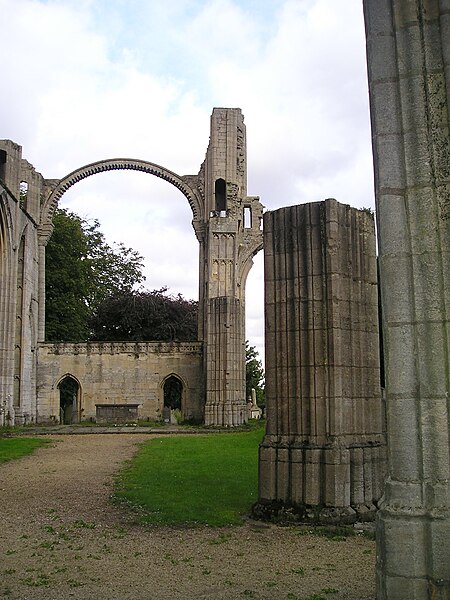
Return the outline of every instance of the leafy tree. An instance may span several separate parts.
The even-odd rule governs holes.
[[[100,305],[90,322],[93,339],[117,341],[132,340],[140,341],[144,340],[153,341],[192,341],[198,339],[197,322],[198,302],[191,300],[187,300],[180,294],[173,296],[167,294],[167,287],[159,290],[147,291],[148,290],[128,291],[118,295],[106,298]]]
[[[250,346],[248,341],[246,341],[246,398],[251,397],[251,390],[255,389],[256,393],[257,403],[260,407],[265,407],[264,382],[264,370],[257,351],[254,346]]]
[[[83,341],[89,338],[91,333],[89,323],[91,316],[107,297],[131,291],[134,286],[143,280],[143,257],[137,252],[120,244],[113,248],[107,244],[96,220],[90,222],[65,209],[57,209],[53,220],[54,230],[46,249],[46,336],[48,341]]]

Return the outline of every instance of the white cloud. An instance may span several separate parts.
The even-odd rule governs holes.
[[[137,0],[125,3],[119,0],[0,0],[1,19],[9,26],[2,31],[3,48],[12,48],[2,67],[2,93],[0,97],[0,135],[22,144],[24,156],[47,177],[58,178],[85,164],[106,158],[119,157],[139,158],[160,164],[180,174],[197,173],[208,145],[209,119],[213,106],[240,106],[248,124],[248,194],[259,195],[268,209],[331,197],[356,206],[373,206],[373,192],[362,8],[360,0],[180,0],[162,3],[158,0]],[[135,172],[93,177],[75,186],[62,200],[76,211],[98,217],[109,239],[121,241],[147,254],[150,277],[161,277],[175,291],[197,290],[197,243],[190,224],[191,215],[185,198],[168,184]],[[262,260],[257,258],[257,268],[249,276],[247,336],[252,343],[262,344]],[[126,216],[120,210],[126,202]]]

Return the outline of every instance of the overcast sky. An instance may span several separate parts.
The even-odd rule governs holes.
[[[2,63],[0,105],[0,138],[12,139],[23,147],[23,155],[47,178],[61,178],[80,166],[102,159],[120,157],[143,159],[163,166],[181,175],[198,173],[208,144],[210,115],[214,107],[240,107],[246,119],[248,149],[248,194],[259,196],[267,210],[331,197],[356,207],[374,207],[362,0],[91,0],[0,0],[2,27]],[[123,242],[144,254],[148,289],[164,286],[189,298],[198,298],[198,245],[191,226],[192,215],[186,198],[170,184],[143,173],[113,172],[93,176],[73,186],[60,203],[86,218],[97,218],[109,242]],[[261,252],[250,274],[247,287],[247,338],[261,350],[263,343],[263,273]]]

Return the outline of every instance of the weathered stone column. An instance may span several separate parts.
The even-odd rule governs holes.
[[[450,207],[449,89],[450,85],[450,3],[442,0],[364,0],[372,123],[385,351],[388,430],[388,476],[377,524],[377,599],[448,599],[450,595],[449,391],[450,236],[449,229]]]
[[[331,199],[323,202],[290,207],[264,214],[265,291],[266,299],[266,385],[267,431],[260,449],[259,498],[256,514],[268,516],[289,511],[301,519],[328,522],[345,522],[373,518],[376,503],[381,494],[381,484],[384,474],[384,414],[380,391],[377,286],[374,221],[372,215],[340,204]]]

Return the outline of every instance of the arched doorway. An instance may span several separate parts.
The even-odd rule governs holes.
[[[79,409],[80,386],[77,380],[70,375],[66,375],[60,382],[58,385],[59,395],[59,402],[60,424],[71,424],[79,422]]]
[[[182,411],[182,406],[183,384],[179,377],[173,374],[168,377],[165,381],[163,386],[164,402],[164,408],[168,407],[167,408],[171,410],[177,410]]]

